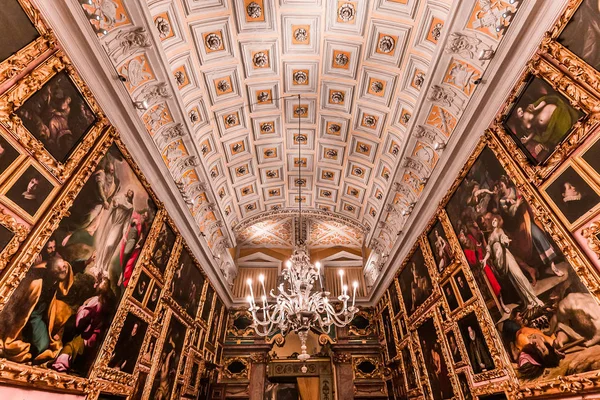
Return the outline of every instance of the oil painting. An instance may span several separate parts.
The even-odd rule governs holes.
[[[415,364],[411,355],[410,348],[406,345],[401,352],[403,364],[403,368],[405,372],[406,376],[406,380],[408,391],[418,388],[418,384],[415,370],[414,366]]]
[[[173,315],[171,315],[164,342],[158,361],[154,379],[152,385],[151,392],[149,398],[157,400],[165,400],[170,399],[176,379],[183,346],[185,339],[187,327]]]
[[[63,219],[0,313],[0,356],[10,361],[37,365],[81,376],[87,376],[113,319],[120,299],[128,284],[145,242],[156,211],[155,204],[131,167],[116,145],[112,145],[73,202],[69,215]]]
[[[411,316],[432,294],[432,284],[428,269],[425,263],[424,257],[420,246],[417,246],[398,278],[400,285],[401,292],[407,316]]]
[[[35,164],[31,161],[26,161],[14,174],[1,191],[2,197],[16,213],[26,221],[32,223],[36,221],[52,199],[58,188],[47,173],[40,167]]]
[[[168,225],[166,222],[162,226],[157,238],[156,244],[152,256],[152,262],[159,270],[163,274],[164,274],[172,251],[175,245],[176,236],[172,229]]]
[[[204,282],[204,277],[198,267],[193,260],[187,248],[183,248],[180,258],[177,263],[171,285],[171,294],[173,299],[193,318],[195,318],[198,310],[201,295]]]
[[[40,141],[52,156],[58,161],[63,163],[67,161],[72,151],[77,145],[84,135],[96,122],[96,116],[71,79],[66,71],[61,71],[51,78],[44,86],[25,101],[15,112],[29,132]]]
[[[486,305],[501,338],[505,349],[522,380],[533,382],[595,370],[600,360],[600,326],[597,321],[600,309],[596,300],[588,291],[565,257],[535,218],[531,207],[490,149],[485,147],[473,164],[447,205],[446,209],[472,272],[480,289],[488,288],[490,292]],[[479,327],[474,316],[472,323],[463,318],[459,324],[466,348],[479,348],[483,344]],[[480,351],[479,360],[473,367],[475,373],[492,367],[486,352]],[[469,355],[474,358],[474,349]]]
[[[383,330],[387,351],[388,360],[393,360],[397,356],[397,352],[395,340],[392,328],[392,323],[390,314],[387,306],[383,311],[381,315],[383,326]]]
[[[438,337],[433,317],[430,317],[423,322],[417,330],[428,379],[430,384],[431,393],[434,400],[441,400],[452,399],[454,395],[452,387],[452,383],[449,377],[449,371],[442,352],[440,338]]]
[[[580,6],[558,38],[558,42],[564,46],[595,69],[600,72],[600,23],[600,3],[596,0],[583,0]]]
[[[478,374],[484,372],[493,370],[495,365],[478,320],[474,312],[472,312],[459,320],[458,324],[468,357],[474,374]]]
[[[17,0],[7,0],[2,3],[2,13],[0,13],[0,63],[4,61],[17,52],[41,36]]]
[[[522,92],[504,120],[504,126],[514,139],[516,143],[529,158],[534,165],[538,165],[544,162],[571,131],[578,120],[582,117],[583,113],[572,106],[567,98],[553,88],[542,79],[534,76],[525,85]]]
[[[133,313],[129,313],[126,317],[117,342],[113,351],[113,354],[108,364],[109,367],[129,374],[133,373],[148,326],[148,323]]]
[[[396,316],[400,311],[400,306],[398,294],[396,286],[395,279],[390,286],[388,290],[388,294],[390,299],[391,308],[393,316]]]
[[[201,319],[208,323],[211,313],[213,300],[215,295],[214,289],[209,285],[207,289],[206,294],[205,301],[204,301],[201,315]]]
[[[452,261],[452,252],[444,231],[441,222],[437,221],[427,236],[435,261],[438,272],[443,272],[446,267],[449,266]]]

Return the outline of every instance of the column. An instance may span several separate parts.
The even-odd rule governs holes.
[[[268,357],[267,353],[252,353],[250,356],[251,365],[250,374],[250,382],[248,388],[250,400],[264,400],[264,392],[266,376],[266,369],[268,361]]]
[[[354,389],[353,378],[352,363],[351,365],[352,358],[350,353],[334,353],[333,360],[335,368],[336,380],[336,390],[337,394],[336,398],[339,400],[354,400]]]

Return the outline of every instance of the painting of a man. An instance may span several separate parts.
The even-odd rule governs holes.
[[[420,246],[410,258],[406,266],[399,275],[399,281],[402,295],[406,311],[410,315],[414,313],[429,297],[432,291],[431,279],[424,260]]]

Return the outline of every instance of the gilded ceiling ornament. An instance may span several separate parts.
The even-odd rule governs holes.
[[[247,211],[251,211],[255,209],[256,209],[256,207],[255,203],[252,203],[245,206],[245,207]]]
[[[395,156],[399,154],[399,146],[397,145],[393,145],[392,150],[391,148],[391,153]]]
[[[226,125],[230,126],[237,125],[238,123],[238,116],[237,118],[236,114],[230,114],[225,117],[225,121]]]
[[[294,113],[296,115],[301,115],[305,114],[308,110],[307,107],[303,106],[300,106],[295,108]]]
[[[267,149],[266,151],[265,149],[264,155],[268,157],[273,156],[275,153],[273,149]]]
[[[358,176],[362,176],[364,173],[363,169],[359,167],[355,167],[353,170],[354,174]]]
[[[342,127],[338,124],[330,124],[327,128],[327,132],[334,135],[338,133],[342,130]]]
[[[260,125],[260,129],[262,133],[270,133],[274,131],[274,127],[273,123],[269,122],[267,122]]]
[[[323,173],[323,177],[326,179],[331,179],[335,176],[334,175],[332,172],[328,171],[324,171]]]
[[[302,178],[299,178],[295,180],[296,187],[297,186],[305,186],[306,184],[306,179]]]
[[[264,103],[264,102],[269,100],[269,92],[263,91],[256,96],[256,101],[257,99],[259,103]]]
[[[375,126],[377,121],[376,121],[375,117],[374,117],[370,115],[366,115],[363,119],[363,125],[369,127],[373,127]]]
[[[371,84],[371,91],[375,93],[380,93],[384,88],[383,83],[380,81],[373,81]]]
[[[243,195],[247,195],[251,193],[251,189],[247,187],[246,187],[242,189],[242,193]]]
[[[264,52],[257,52],[253,57],[253,62],[254,66],[258,68],[262,68],[268,65],[268,57],[266,53]]]
[[[431,32],[432,38],[436,41],[438,41],[441,35],[441,31],[443,27],[443,24],[438,22],[439,23],[436,23]]]
[[[174,73],[174,76],[177,84],[180,86],[184,84],[186,80],[185,73],[181,70],[179,70]]]
[[[155,19],[154,23],[159,33],[159,37],[161,38],[165,38],[169,36],[171,32],[171,27],[169,22],[166,18],[159,16],[159,17]]]
[[[363,153],[368,153],[370,150],[368,146],[364,144],[360,143],[358,146],[358,150]]]
[[[298,134],[296,137],[296,141],[300,143],[306,143],[307,141],[307,136],[303,134]]]
[[[294,31],[294,36],[297,42],[304,42],[308,40],[308,31],[304,28],[299,28]]]
[[[250,2],[246,8],[247,15],[251,18],[256,19],[261,17],[262,15],[262,9],[261,7],[258,3],[254,2]]]
[[[350,189],[350,195],[354,196],[358,196],[359,194],[358,190],[354,189]]]
[[[243,149],[243,145],[239,143],[237,143],[232,146],[232,150],[234,153],[237,152],[241,151]]]
[[[272,196],[278,196],[279,194],[279,190],[274,189],[270,189],[272,190],[269,190],[269,195]]]
[[[332,192],[328,190],[324,190],[322,193],[323,196],[326,197],[330,197],[332,196]]]
[[[342,21],[347,22],[353,21],[356,15],[356,11],[354,5],[351,3],[344,3],[338,10],[338,16]]]
[[[330,99],[331,103],[338,104],[343,103],[344,101],[344,93],[339,91],[335,91],[331,94]]]
[[[347,65],[349,61],[349,57],[345,54],[341,53],[339,53],[335,56],[334,61],[334,63],[338,66],[343,67]]]
[[[219,81],[217,85],[217,89],[221,92],[225,92],[231,89],[231,85],[230,84],[226,79],[223,79]]]
[[[272,178],[274,178],[278,176],[278,173],[276,171],[270,170],[266,172],[267,177]]]
[[[246,173],[247,171],[246,167],[245,166],[241,166],[236,169],[236,173],[239,173],[237,174],[242,175]]]
[[[219,50],[222,46],[222,40],[219,35],[215,33],[211,33],[206,36],[205,40],[205,44],[207,48],[213,51]]]
[[[385,53],[389,53],[393,51],[396,45],[395,40],[390,36],[386,35],[381,37],[378,44],[378,48],[380,52]]]
[[[295,73],[294,71],[293,77],[294,83],[300,85],[304,84],[308,82],[308,76],[306,72],[302,71],[296,71]]]

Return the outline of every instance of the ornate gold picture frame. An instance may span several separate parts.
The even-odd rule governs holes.
[[[17,251],[22,243],[30,232],[30,228],[27,226],[17,222],[13,216],[7,214],[2,210],[0,210],[0,272],[3,271]]]

